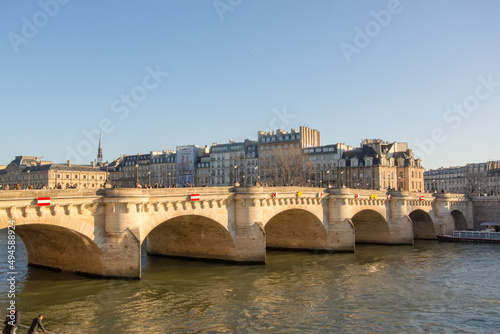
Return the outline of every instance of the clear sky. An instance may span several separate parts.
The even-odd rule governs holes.
[[[33,1],[5,0],[0,2],[0,146],[0,164],[7,164],[17,155],[44,156],[44,160],[87,163],[95,159],[97,150],[96,132],[103,128],[104,159],[110,161],[124,154],[146,153],[188,144],[205,145],[256,138],[258,130],[289,129],[305,125],[321,131],[321,144],[345,143],[357,147],[363,138],[379,138],[389,141],[408,142],[422,159],[425,169],[500,159],[500,0],[404,0],[398,1],[312,0],[151,0],[147,1],[47,0]]]

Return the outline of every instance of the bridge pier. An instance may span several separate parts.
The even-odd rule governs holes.
[[[436,198],[433,204],[433,209],[435,220],[434,225],[435,223],[436,234],[452,234],[455,227],[455,221],[451,213],[450,201],[452,198],[451,194],[447,193],[436,193],[432,195]]]
[[[140,230],[143,215],[141,213],[139,208],[140,202],[135,203],[128,197],[119,197],[119,192],[114,192],[112,197],[110,196],[103,199],[105,206],[105,214],[104,227],[106,238],[102,241],[101,250],[103,254],[104,266],[103,276],[121,278],[141,278],[141,253]]]
[[[260,263],[265,263],[266,259],[266,241],[262,213],[262,209],[260,200],[264,198],[263,187],[255,186],[251,187],[235,187],[234,210],[234,220],[232,225],[230,221],[230,232],[234,240],[237,262]]]
[[[414,245],[413,224],[408,215],[408,211],[407,202],[409,198],[409,193],[406,191],[391,192],[390,209],[390,213],[387,222],[388,222],[391,240],[390,241],[391,244],[405,244]]]
[[[342,252],[355,252],[355,230],[351,218],[351,213],[349,208],[348,201],[353,196],[348,188],[339,188],[337,189],[329,189],[328,212],[327,233],[330,250]]]

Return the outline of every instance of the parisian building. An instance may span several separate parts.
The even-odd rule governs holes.
[[[195,182],[195,186],[200,187],[205,187],[210,185],[210,155],[209,153],[205,153],[197,157],[196,163],[195,176],[196,174]]]
[[[243,142],[238,142],[230,141],[229,143],[221,144],[213,143],[210,149],[210,186],[228,186],[233,185],[237,182],[242,185],[255,185],[257,181],[258,157],[258,143],[247,139]]]
[[[336,175],[340,178],[342,185],[350,188],[373,189],[387,189],[402,190],[414,192],[424,192],[423,174],[424,170],[421,164],[421,159],[416,159],[412,151],[408,147],[407,143],[401,142],[387,142],[380,139],[367,139],[362,141],[360,147],[344,152],[343,157],[338,163],[340,175]]]
[[[206,170],[197,170],[203,166],[209,169],[209,165],[207,166],[207,158],[209,161],[209,150],[207,146],[203,147],[194,145],[183,146],[192,150],[193,157],[191,163],[195,165],[190,167],[188,173],[193,171],[193,181],[190,182],[180,181],[179,176],[179,171],[181,168],[178,163],[178,156],[177,152],[173,150],[153,151],[144,154],[140,153],[133,155],[124,155],[115,161],[115,167],[110,170],[110,182],[113,187],[175,187],[198,186],[208,185],[206,174],[210,173]]]
[[[48,161],[42,161],[40,158],[32,156],[16,156],[14,160],[3,169],[0,170],[0,187],[3,189],[16,189],[18,186],[22,189],[39,189],[43,188],[52,189],[65,189],[69,188],[88,189],[96,189],[103,188],[106,183],[108,174],[107,169],[107,165],[93,163],[90,165],[72,164],[70,160],[65,164]]]
[[[258,137],[259,175],[262,184],[271,186],[286,185],[305,185],[307,181],[304,171],[304,149],[310,147],[316,147],[321,145],[320,138],[320,131],[301,126],[298,131],[292,128],[290,132],[280,129],[270,132],[258,131]]]
[[[462,193],[476,195],[499,195],[500,191],[500,161],[490,161],[482,163],[469,163],[464,166],[453,166],[451,167],[426,170],[424,174],[425,190],[429,192],[439,192]]]

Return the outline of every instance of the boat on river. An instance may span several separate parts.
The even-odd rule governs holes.
[[[463,230],[464,231],[455,230],[452,235],[437,235],[438,240],[444,241],[463,242],[479,242],[500,243],[500,233],[499,229],[500,227],[500,223],[485,222],[480,225],[488,227],[484,230],[475,231],[471,231]]]

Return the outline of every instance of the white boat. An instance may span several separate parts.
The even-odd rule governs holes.
[[[487,242],[500,243],[500,231],[497,230],[500,226],[500,223],[485,222],[480,225],[488,227],[484,230],[476,231],[469,231],[465,230],[461,231],[455,230],[452,235],[437,235],[438,240],[447,241],[460,241],[471,242]]]

